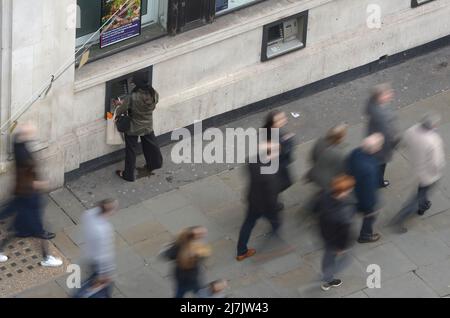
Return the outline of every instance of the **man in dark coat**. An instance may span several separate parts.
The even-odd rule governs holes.
[[[377,133],[381,133],[384,138],[384,144],[382,150],[376,155],[380,163],[379,170],[379,187],[386,187],[390,185],[389,181],[384,178],[387,163],[392,160],[393,152],[399,141],[398,127],[397,118],[390,104],[393,99],[394,95],[392,88],[387,84],[381,84],[383,85],[376,86],[366,108],[366,113],[369,119],[367,132],[367,136]]]
[[[238,241],[237,252],[237,260],[241,261],[248,257],[252,256],[256,253],[256,249],[249,249],[247,246],[251,233],[258,219],[262,217],[266,218],[271,223],[274,235],[276,234],[281,224],[280,215],[280,205],[278,201],[278,197],[281,190],[280,179],[278,173],[268,174],[262,173],[262,167],[271,165],[262,163],[259,156],[257,162],[248,164],[250,176],[250,181],[248,197],[248,208],[246,218],[241,228]],[[263,145],[262,148],[270,149],[268,152],[271,161],[279,159],[279,146],[269,142],[267,145]]]
[[[382,148],[384,139],[382,134],[376,133],[364,139],[361,147],[354,150],[350,155],[347,164],[348,174],[354,177],[356,181],[355,189],[358,211],[364,213],[364,219],[360,234],[358,241],[360,243],[365,243],[374,242],[380,239],[380,234],[373,232],[373,226],[376,220],[378,200],[378,192],[379,186],[378,182],[379,172],[379,162],[375,155]]]

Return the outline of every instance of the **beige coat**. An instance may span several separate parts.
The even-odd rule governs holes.
[[[442,176],[443,170],[445,166],[445,157],[442,139],[435,131],[430,130],[426,130],[419,124],[408,129],[405,133],[403,140],[403,142],[407,149],[409,154],[409,159],[415,172],[418,177],[421,186],[428,186],[438,181]]]

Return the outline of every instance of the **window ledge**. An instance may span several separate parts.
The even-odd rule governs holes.
[[[166,37],[152,41],[88,64],[81,69],[76,71],[75,78],[75,92],[79,92],[108,81],[144,68],[187,53],[254,29],[269,23],[292,15],[293,10],[300,12],[325,4],[334,0],[269,0],[220,17],[214,23],[171,37]]]

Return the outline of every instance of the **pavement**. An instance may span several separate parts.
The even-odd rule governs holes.
[[[402,129],[412,126],[426,111],[434,110],[442,114],[443,120],[440,130],[446,146],[446,159],[450,162],[450,69],[447,65],[450,46],[387,69],[329,89],[284,105],[274,105],[279,109],[300,114],[299,118],[290,118],[289,129],[297,133],[298,145],[295,151],[296,160],[291,168],[296,178],[295,184],[281,195],[285,206],[282,231],[283,245],[291,248],[280,250],[280,242],[268,241],[269,225],[262,219],[255,228],[249,245],[259,250],[256,256],[242,262],[235,261],[237,235],[245,214],[245,189],[248,182],[243,165],[216,164],[176,165],[170,162],[171,145],[164,147],[165,167],[154,176],[139,180],[135,183],[125,183],[114,176],[114,171],[121,163],[88,174],[50,194],[46,217],[49,227],[58,234],[52,242],[55,248],[74,264],[82,264],[80,249],[84,243],[79,223],[82,212],[104,197],[117,197],[121,203],[121,209],[111,220],[115,228],[117,252],[117,274],[113,297],[171,297],[173,293],[171,265],[157,256],[163,245],[171,241],[181,229],[191,225],[205,225],[209,231],[208,239],[213,249],[213,255],[205,264],[207,281],[223,278],[228,280],[230,286],[227,292],[229,297],[337,297],[362,298],[395,297],[450,297],[450,165],[446,168],[445,176],[432,196],[433,206],[423,217],[416,216],[408,224],[409,232],[401,235],[392,232],[386,225],[417,186],[403,150],[398,151],[386,170],[392,186],[382,191],[383,208],[376,226],[382,234],[382,240],[372,244],[356,244],[351,253],[352,264],[338,276],[345,282],[341,287],[325,292],[320,289],[320,263],[323,252],[323,244],[318,234],[316,218],[302,207],[316,190],[310,185],[305,185],[299,180],[308,168],[307,158],[314,139],[338,122],[346,122],[351,126],[346,144],[348,152],[359,144],[364,134],[365,123],[362,110],[370,88],[377,83],[391,80],[398,94],[393,106],[397,107]],[[66,287],[67,274],[48,278],[46,282],[26,284],[14,297],[67,297],[74,292]],[[259,112],[219,128],[259,126],[267,112]],[[372,263],[381,267],[381,288],[367,288],[368,268]],[[360,226],[362,220],[358,217],[355,227]]]

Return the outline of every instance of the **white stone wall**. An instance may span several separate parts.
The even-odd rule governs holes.
[[[2,0],[2,37],[12,37],[9,43],[5,42],[2,51],[2,65],[8,68],[2,67],[2,80],[8,79],[7,83],[2,81],[2,96],[1,111],[3,124],[11,116],[17,113],[50,78],[74,53],[75,45],[74,41],[75,29],[70,27],[68,7],[75,4],[77,0],[36,0],[32,3],[28,0]],[[62,185],[64,176],[64,152],[59,143],[63,136],[71,132],[74,128],[72,121],[76,111],[73,106],[74,96],[74,70],[72,66],[53,86],[48,96],[39,100],[20,118],[19,122],[31,121],[38,127],[39,135],[39,143],[37,156],[41,162],[41,173],[43,178],[50,180],[53,188]],[[11,164],[6,169],[0,177],[0,184],[5,184],[10,182],[12,171]],[[5,162],[8,139],[2,138],[2,153],[1,162]],[[0,198],[4,198],[7,193],[6,187],[2,187]]]
[[[161,100],[155,113],[155,128],[158,135],[203,119],[229,111],[374,61],[385,55],[391,55],[426,43],[450,34],[450,1],[438,0],[412,10],[409,0],[270,0],[262,3],[217,19],[214,23],[173,37],[165,37],[86,65],[82,70],[68,72],[53,90],[51,96],[37,104],[29,115],[40,123],[44,148],[42,157],[51,156],[55,171],[49,174],[56,186],[62,184],[62,174],[78,168],[81,163],[94,159],[118,149],[106,145],[104,112],[105,82],[148,66],[154,65],[153,85],[160,93]],[[22,102],[40,82],[44,81],[54,68],[73,52],[75,32],[62,25],[67,18],[66,7],[76,0],[35,0],[42,3],[42,10],[35,10],[36,5],[29,6],[29,0],[13,0],[14,31],[12,57],[13,75],[11,92],[14,103]],[[309,9],[307,48],[264,63],[260,62],[263,25]],[[382,29],[369,29],[366,24],[368,4],[379,4],[382,10]]]

